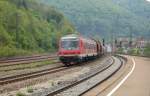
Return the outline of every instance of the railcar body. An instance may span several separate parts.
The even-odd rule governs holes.
[[[81,36],[77,35],[70,35],[63,37],[60,39],[59,46],[59,53],[58,53],[60,61],[66,65],[68,65],[78,63],[84,61],[86,61],[90,59],[95,58],[103,54],[103,48],[102,44],[98,41],[91,39],[85,38]]]

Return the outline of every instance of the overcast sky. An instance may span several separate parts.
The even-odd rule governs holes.
[[[150,0],[146,0],[149,1],[150,3]]]

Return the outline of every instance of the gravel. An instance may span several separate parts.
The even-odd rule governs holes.
[[[63,92],[56,95],[54,96],[79,96],[84,92],[88,90],[101,82],[111,75],[113,73],[120,67],[121,63],[118,59],[115,58],[115,62],[116,60],[115,64],[114,64],[110,67],[104,71],[103,71],[99,74],[89,79],[84,82],[77,85]]]
[[[101,66],[105,63],[107,63],[107,64],[111,62],[110,58],[103,58],[87,63],[83,64],[80,66],[74,66],[70,68],[67,70],[61,71],[63,72],[58,72],[53,74],[49,74],[44,76],[40,76],[40,77],[23,81],[12,84],[7,85],[0,88],[1,92],[6,92],[6,94],[0,96],[16,96],[16,93],[21,92],[27,95],[36,96],[41,96],[45,94],[43,93],[48,93],[53,90],[55,90],[64,86],[65,85],[71,84],[78,81],[79,79],[83,78],[83,77],[88,75],[88,73],[93,72],[91,71],[99,66]],[[27,87],[30,86],[33,88],[33,93],[27,93]],[[12,90],[16,90],[18,91],[13,91]],[[12,91],[11,93],[8,91]]]
[[[66,76],[64,76],[65,80],[59,79],[57,79],[61,81],[59,82],[55,85],[52,87],[42,91],[37,91],[39,92],[29,95],[32,96],[44,96],[51,92],[58,90],[65,87],[66,86],[70,85],[74,83],[83,79],[87,78],[87,76],[92,75],[96,73],[95,70],[98,69],[96,70],[101,70],[106,67],[110,65],[111,65],[112,60],[110,58],[106,60],[105,61],[95,65],[96,66],[91,66],[89,67],[91,70],[84,73],[82,73],[82,71],[79,72],[83,74],[81,74],[79,75],[74,78],[71,79],[72,80],[66,79]],[[73,76],[74,77],[74,74],[70,74]]]

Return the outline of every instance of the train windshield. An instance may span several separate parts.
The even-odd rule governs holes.
[[[70,39],[66,40],[62,40],[61,43],[61,48],[68,50],[75,50],[79,48],[78,46],[79,44],[79,40],[75,40],[77,39],[73,40],[75,39]]]

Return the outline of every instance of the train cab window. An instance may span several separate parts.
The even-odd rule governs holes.
[[[61,48],[68,50],[74,50],[79,49],[79,40],[75,39],[76,40],[72,39],[74,40],[68,39],[66,40],[62,40],[61,43]]]

